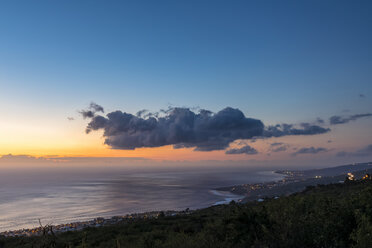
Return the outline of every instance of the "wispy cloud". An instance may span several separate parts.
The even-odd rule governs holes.
[[[75,166],[83,165],[85,166],[89,166],[100,165],[98,166],[107,165],[129,165],[135,163],[143,163],[150,160],[142,157],[76,157],[54,156],[40,156],[38,157],[30,155],[16,155],[8,154],[0,156],[0,165],[11,166],[27,166],[31,167],[38,166],[53,168],[52,167],[60,165],[64,166],[68,165]]]
[[[254,148],[248,145],[244,146],[240,148],[231,148],[225,151],[226,154],[246,154],[251,155],[258,154],[258,151]]]
[[[282,143],[284,142],[273,142],[275,143],[271,143],[270,146],[269,151],[272,152],[282,152],[287,150],[288,146],[289,145]]]
[[[286,151],[288,147],[284,145],[281,146],[270,149],[272,150],[269,151],[274,152],[279,152]]]
[[[329,132],[330,130],[329,128],[325,128],[318,125],[316,125],[308,123],[301,123],[301,124],[297,126],[292,124],[280,124],[266,127],[263,134],[264,137],[277,137],[295,135],[310,135],[323,134]]]
[[[359,114],[347,116],[337,116],[337,115],[330,117],[329,121],[331,125],[343,124],[347,123],[351,121],[354,121],[361,118],[367,118],[372,116],[372,113],[367,113],[363,114]]]
[[[294,156],[301,154],[315,154],[325,152],[329,151],[328,150],[328,149],[321,147],[304,147],[299,149],[295,152],[291,154]]]
[[[84,110],[79,111],[79,112],[83,117],[84,118],[92,118],[94,117],[96,113],[100,112],[104,113],[104,108],[101,106],[93,102],[91,102],[88,108]]]
[[[271,147],[283,145],[285,143],[281,142],[275,142],[270,144]]]

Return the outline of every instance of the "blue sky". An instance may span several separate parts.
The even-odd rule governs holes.
[[[267,124],[302,122],[342,114],[347,110],[353,114],[369,112],[372,105],[372,2],[368,1],[1,1],[0,9],[0,104],[5,107],[0,111],[4,117],[16,120],[21,115],[27,116],[22,121],[34,118],[44,120],[51,118],[62,120],[69,116],[77,116],[77,111],[93,101],[102,105],[109,111],[119,109],[134,113],[141,109],[157,110],[168,105],[193,107],[199,106],[216,112],[227,106],[238,108],[248,116],[261,119]]]

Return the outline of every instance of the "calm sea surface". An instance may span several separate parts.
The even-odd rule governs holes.
[[[163,169],[155,171],[150,169],[146,170],[122,170],[118,169],[103,171],[87,170],[65,171],[61,170],[51,171],[12,171],[1,171],[0,178],[0,231],[34,227],[38,226],[38,218],[45,224],[58,224],[91,219],[98,217],[108,217],[137,212],[143,212],[155,210],[177,210],[201,208],[240,198],[239,197],[214,191],[218,187],[229,186],[237,184],[277,180],[283,177],[268,171],[259,171],[251,169],[216,169],[210,168],[206,170],[179,169],[171,171]]]

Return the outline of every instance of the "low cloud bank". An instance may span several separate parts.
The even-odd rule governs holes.
[[[62,165],[64,169],[66,165],[67,166],[77,166],[92,167],[96,166],[100,167],[104,165],[107,166],[126,166],[144,164],[150,164],[149,161],[151,160],[141,157],[69,157],[53,155],[54,156],[38,156],[38,157],[30,155],[16,155],[9,154],[5,155],[0,155],[0,166],[3,168],[16,168],[20,166],[26,168],[35,168],[39,167],[50,168],[57,168]]]

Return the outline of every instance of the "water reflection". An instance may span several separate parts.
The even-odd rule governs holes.
[[[131,171],[96,173],[65,172],[56,174],[51,172],[46,173],[15,173],[7,174],[3,172],[0,176],[0,231],[38,226],[38,218],[45,223],[57,224],[92,219],[99,216],[106,217],[136,212],[142,212],[156,210],[180,210],[188,208],[200,208],[210,206],[217,203],[223,203],[234,198],[234,196],[219,193],[213,190],[214,188],[244,183],[277,180],[281,176],[270,173],[266,174],[249,169],[205,171],[180,170],[171,172],[167,171],[156,172],[152,171]]]

